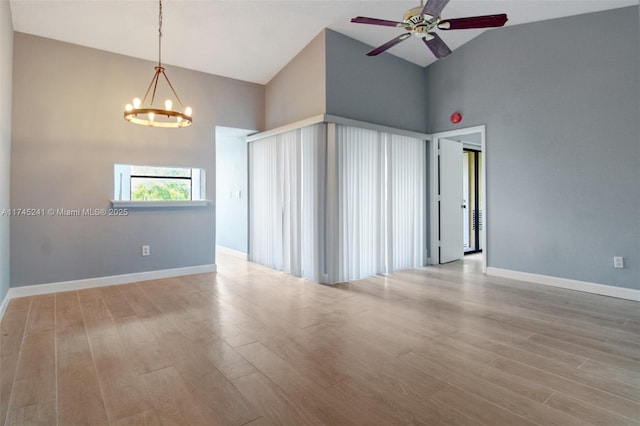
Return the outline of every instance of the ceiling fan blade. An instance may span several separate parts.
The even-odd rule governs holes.
[[[411,36],[411,33],[404,33],[371,51],[367,53],[367,56],[375,56],[381,53],[398,44]]]
[[[424,42],[431,51],[437,58],[441,58],[447,56],[453,52],[450,49],[439,36],[435,33],[429,33],[430,36],[433,36],[433,38],[429,40],[423,38]]]
[[[428,0],[424,7],[422,11],[422,15],[430,15],[434,17],[439,17],[443,9],[447,4],[450,0]]]
[[[364,17],[358,17],[350,19],[352,23],[368,24],[385,26],[398,27],[403,27],[403,22],[392,21],[380,19]]]
[[[438,28],[442,30],[446,30],[469,29],[478,28],[501,27],[506,23],[508,19],[506,14],[498,14],[496,15],[490,15],[443,20],[438,24]]]

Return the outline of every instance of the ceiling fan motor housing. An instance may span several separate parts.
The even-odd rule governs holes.
[[[406,30],[411,32],[417,37],[429,39],[434,38],[428,33],[438,25],[440,18],[434,18],[433,16],[426,14],[422,14],[423,7],[417,7],[407,11],[404,16],[403,21]]]

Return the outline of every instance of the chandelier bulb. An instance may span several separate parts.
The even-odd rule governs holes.
[[[172,101],[168,99],[166,100],[165,101],[165,109],[169,111],[171,111],[172,107]]]
[[[185,114],[190,117],[192,116],[192,108],[190,107],[186,107],[185,110]]]
[[[153,112],[149,112],[148,115],[150,123],[151,122],[153,122],[155,117],[155,114]]]
[[[129,112],[132,111],[133,107],[131,104],[127,104],[125,107],[125,111]]]
[[[141,104],[141,100],[138,98],[134,98],[133,101],[133,107],[137,109],[139,108]]]

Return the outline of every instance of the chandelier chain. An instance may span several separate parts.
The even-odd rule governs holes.
[[[162,4],[162,0],[159,0],[159,26],[158,33],[159,35],[158,40],[158,48],[159,52],[158,57],[159,58],[158,62],[158,66],[161,66],[161,47],[162,31],[163,17]]]

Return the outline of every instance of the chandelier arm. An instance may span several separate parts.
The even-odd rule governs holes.
[[[151,89],[154,85],[157,87],[157,83],[159,71],[157,69],[148,87],[143,98],[142,103],[144,105]],[[153,96],[155,96],[155,86],[154,88],[154,92]]]
[[[157,71],[156,69],[155,79],[155,83],[153,89],[152,96],[151,100],[150,105],[153,105],[153,101],[154,102],[158,84],[159,78],[159,74],[164,71],[163,70],[162,67],[158,67]]]
[[[184,111],[185,108],[179,97],[176,92],[166,74],[163,69],[162,74],[167,82],[176,99]]]

